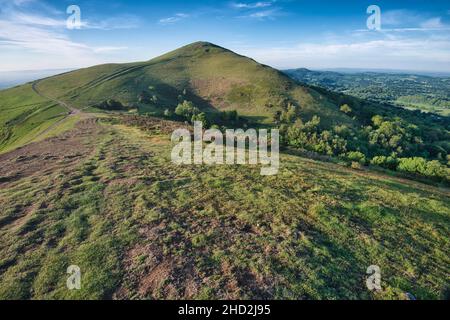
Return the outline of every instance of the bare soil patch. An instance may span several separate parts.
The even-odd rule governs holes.
[[[6,187],[20,179],[32,176],[36,174],[42,175],[43,172],[49,174],[54,171],[62,168],[69,169],[81,160],[94,149],[94,145],[90,143],[98,134],[102,130],[95,118],[84,120],[78,123],[74,129],[57,136],[38,142],[33,143],[4,154],[0,154],[0,187]]]

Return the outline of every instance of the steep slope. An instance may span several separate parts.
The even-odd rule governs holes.
[[[260,64],[249,58],[241,56],[228,50],[209,43],[197,42],[146,62],[126,64],[111,64],[92,67],[49,78],[39,83],[39,87],[42,91],[59,98],[80,108],[96,105],[109,99],[113,99],[131,107],[138,107],[142,111],[162,112],[166,108],[175,108],[179,101],[184,99],[191,100],[204,111],[227,110],[235,109],[242,115],[253,116],[259,121],[272,122],[273,114],[290,103],[299,107],[299,113],[306,119],[316,115],[321,116],[325,122],[339,123],[350,122],[349,118],[338,112],[338,108],[325,97],[310,89],[300,86],[279,71]],[[151,97],[151,103],[142,103],[142,96]]]

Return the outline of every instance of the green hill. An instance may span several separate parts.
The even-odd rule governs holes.
[[[299,85],[280,72],[267,66],[262,65],[249,58],[242,56],[210,43],[198,42],[186,46],[149,61],[124,64],[106,64],[78,70],[47,78],[34,83],[0,91],[0,151],[5,151],[24,145],[62,119],[67,115],[67,110],[54,100],[64,102],[73,107],[90,111],[99,111],[91,108],[110,100],[118,101],[127,109],[138,109],[141,114],[146,113],[161,116],[166,109],[174,110],[179,102],[185,100],[191,101],[203,111],[211,113],[226,110],[237,110],[240,115],[258,123],[273,124],[273,115],[291,105],[296,105],[298,114],[308,120],[314,115],[320,116],[325,124],[351,123],[351,119],[339,112],[337,106],[325,96],[311,89]]]
[[[450,175],[446,157],[450,154],[449,122],[444,119],[366,101],[296,83],[278,71],[210,43],[195,43],[147,62],[102,65],[62,74],[0,92],[0,294],[1,299],[405,299],[408,292],[419,299],[447,299],[449,295],[448,270],[449,260],[450,192],[442,184]],[[181,122],[137,115],[135,111],[164,117],[164,111],[186,99],[210,115],[223,110],[236,110],[254,124],[280,127],[282,146],[293,154],[282,153],[279,175],[261,176],[259,166],[203,165],[181,166],[170,162],[171,148],[170,135]],[[371,292],[366,287],[367,267],[378,265],[382,273],[382,291]],[[70,264],[79,266],[82,274],[82,290],[67,290],[67,268]],[[371,169],[369,159],[392,170],[394,163],[402,173]],[[404,171],[414,178],[419,174],[428,176],[427,184],[405,178]],[[100,114],[97,108],[123,109],[124,113]],[[318,160],[338,160],[340,164],[309,159],[312,150]],[[423,156],[430,161],[402,158]]]
[[[67,117],[68,111],[72,115],[80,110],[96,112],[100,109],[130,111],[161,117],[167,112],[172,113],[180,102],[190,101],[201,111],[206,113],[206,118],[210,123],[222,111],[236,110],[241,118],[255,126],[265,125],[280,127],[284,145],[367,164],[373,160],[376,164],[394,169],[398,166],[417,174],[416,165],[407,160],[401,165],[401,159],[415,157],[439,161],[440,165],[433,162],[418,174],[447,179],[442,165],[446,164],[450,149],[450,119],[429,114],[424,114],[352,97],[299,83],[279,71],[216,45],[205,42],[196,42],[148,61],[124,64],[106,64],[78,70],[51,77],[29,84],[0,92],[1,127],[0,138],[0,151],[10,150],[28,143],[37,135],[41,135]],[[174,117],[175,120],[191,120],[190,114],[185,119]]]
[[[272,68],[260,64],[249,58],[241,56],[228,50],[209,43],[197,42],[146,62],[126,64],[111,64],[92,67],[49,78],[39,83],[39,89],[79,107],[93,106],[109,99],[114,99],[129,107],[138,107],[140,111],[161,113],[167,108],[175,109],[180,100],[191,100],[201,109],[210,112],[221,110],[237,110],[241,115],[252,116],[261,121],[270,123],[275,112],[291,103],[299,107],[301,115],[309,119],[314,113],[326,120],[333,122],[349,122],[327,98],[310,89],[300,86],[283,74]],[[142,96],[150,98],[148,103],[142,103]]]

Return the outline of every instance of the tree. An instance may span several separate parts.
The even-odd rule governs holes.
[[[282,112],[280,118],[281,122],[289,124],[289,123],[293,123],[297,117],[297,109],[295,105],[289,104],[287,110]]]
[[[282,112],[280,110],[276,110],[278,111],[275,111],[273,115],[273,119],[276,124],[278,124],[281,122],[281,118]]]
[[[374,165],[387,169],[394,170],[396,169],[398,164],[398,160],[395,157],[391,156],[385,157],[387,156],[376,156],[371,160],[370,164]]]
[[[172,111],[168,109],[165,109],[164,114],[165,117],[170,117],[168,118],[172,117]]]
[[[239,120],[238,112],[235,110],[229,110],[231,111],[226,111],[222,112],[221,116],[224,121],[227,122],[235,122]]]
[[[340,107],[340,111],[346,114],[350,114],[352,111],[351,107],[347,104],[345,104]]]
[[[366,158],[364,154],[358,151],[351,151],[346,154],[346,158],[351,161],[360,163],[361,165],[365,165],[366,163]]]
[[[196,121],[202,122],[203,127],[208,127],[209,124],[207,118],[206,119],[206,114],[202,112],[202,113],[192,115],[191,122],[194,123]]]
[[[379,127],[383,122],[384,121],[383,117],[379,115],[376,115],[372,117],[372,123],[373,123],[375,127]]]
[[[197,107],[196,108],[192,102],[184,100],[183,103],[178,104],[177,108],[175,110],[175,114],[186,119],[187,120],[191,120],[193,116],[200,113],[200,111]]]
[[[403,158],[399,159],[398,171],[401,171],[415,174],[419,174],[428,177],[436,178],[442,180],[450,181],[450,169],[436,160],[432,161],[427,161],[426,159],[419,157],[414,157],[412,158]]]

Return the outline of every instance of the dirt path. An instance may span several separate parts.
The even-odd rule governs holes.
[[[62,101],[55,98],[50,97],[44,94],[37,88],[37,83],[38,85],[39,81],[38,79],[37,81],[33,82],[32,87],[33,91],[37,94],[46,99],[50,100],[59,104],[66,108],[69,112],[68,116],[81,113],[81,110],[78,109],[73,107]]]
[[[38,139],[38,138],[43,136],[58,126],[70,117],[74,116],[75,115],[82,114],[82,111],[78,109],[73,107],[62,101],[55,98],[50,97],[44,94],[37,88],[37,83],[38,85],[39,81],[38,79],[37,81],[33,82],[32,87],[33,91],[40,96],[46,99],[57,103],[62,106],[68,110],[68,112],[63,118],[59,120],[43,131],[38,134],[33,140]]]

